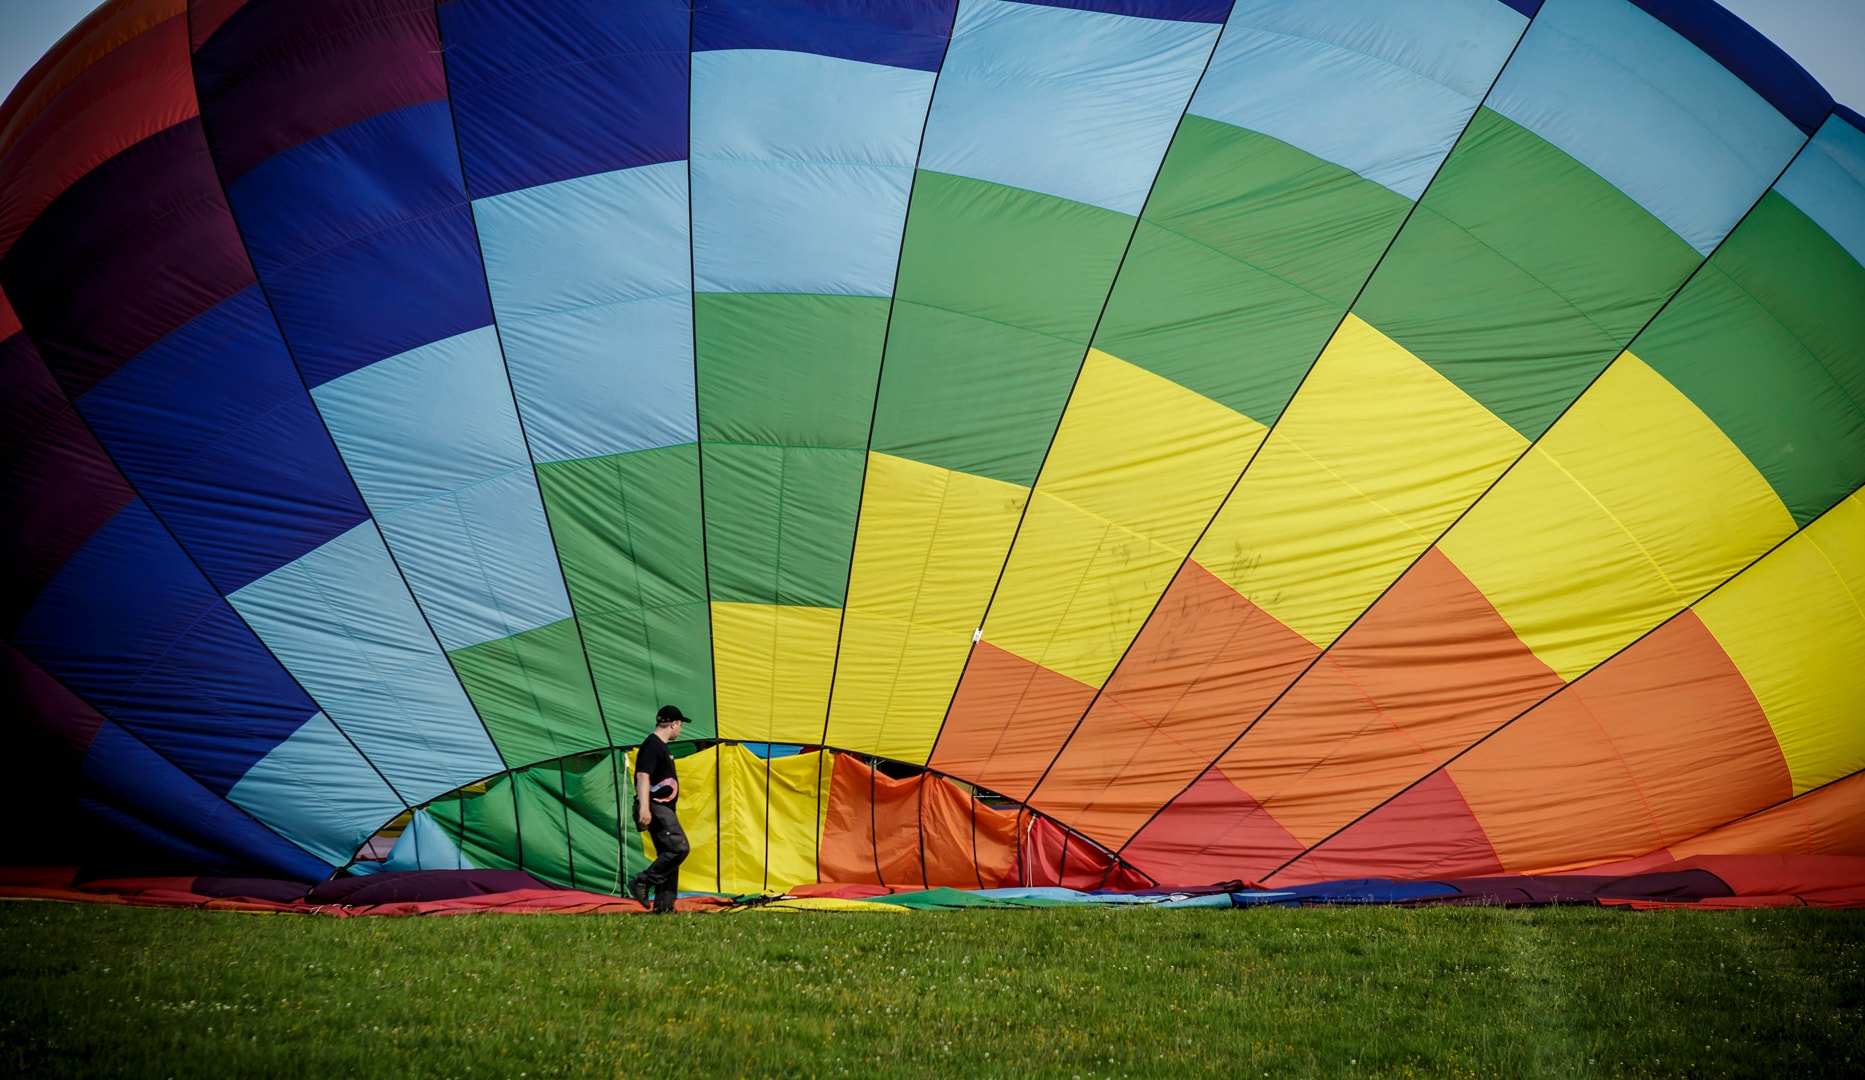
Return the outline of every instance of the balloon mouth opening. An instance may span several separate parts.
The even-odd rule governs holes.
[[[805,744],[752,742],[708,737],[681,741],[670,748],[684,773],[679,812],[698,853],[682,875],[694,889],[710,879],[723,893],[768,892],[805,884],[885,885],[899,887],[981,889],[1069,882],[1086,887],[1131,887],[1151,882],[1107,848],[1025,804],[912,762]],[[628,818],[633,802],[629,745],[549,759],[482,778],[399,814],[362,843],[339,876],[422,869],[517,869],[563,887],[624,896],[628,877],[652,858]],[[719,864],[729,853],[749,851],[763,843],[763,865],[748,877]],[[759,784],[782,790],[760,796]]]

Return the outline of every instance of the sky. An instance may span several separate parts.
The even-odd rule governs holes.
[[[1865,113],[1865,0],[1721,0],[1722,4],[1769,37],[1825,85],[1835,98]],[[92,0],[0,0],[0,85],[10,90],[33,63],[97,4]]]

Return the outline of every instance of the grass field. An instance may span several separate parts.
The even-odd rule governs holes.
[[[1865,915],[1807,910],[1633,913],[1595,909],[976,910],[904,915],[752,912],[722,916],[484,916],[354,920],[16,902],[0,903],[0,1076],[287,1077],[805,1076],[1120,1077],[1199,1076],[1857,1076],[1865,1073]]]

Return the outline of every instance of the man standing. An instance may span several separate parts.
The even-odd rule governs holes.
[[[652,841],[657,855],[653,862],[629,882],[629,894],[646,906],[652,893],[655,913],[672,913],[677,895],[679,866],[689,854],[690,846],[676,813],[679,790],[676,768],[667,744],[679,737],[685,719],[677,707],[665,704],[657,713],[655,728],[640,745],[635,766],[636,822]]]

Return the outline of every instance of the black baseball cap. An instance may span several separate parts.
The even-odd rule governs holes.
[[[678,722],[683,722],[687,719],[675,705],[663,705],[658,711],[656,715],[657,722],[663,724]]]

